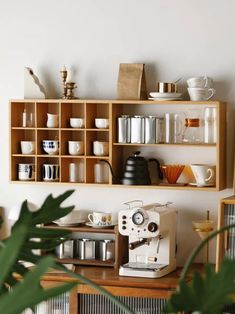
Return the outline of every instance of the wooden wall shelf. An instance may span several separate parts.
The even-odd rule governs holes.
[[[10,100],[10,137],[11,141],[10,150],[10,181],[16,183],[33,183],[54,184],[61,183],[66,184],[106,186],[112,187],[139,188],[200,190],[209,191],[221,190],[226,188],[226,160],[225,156],[226,152],[226,104],[221,102],[215,101],[196,102],[186,101],[114,100],[87,100],[77,99],[73,100],[49,99],[26,99],[22,100]],[[203,188],[190,186],[181,187],[177,186],[162,186],[155,184],[147,186],[130,186],[113,184],[111,174],[109,176],[108,184],[96,184],[94,181],[94,165],[100,158],[105,159],[111,163],[115,174],[121,176],[126,158],[131,154],[134,148],[144,152],[148,158],[148,150],[152,158],[158,158],[158,154],[167,154],[164,149],[173,149],[171,164],[176,162],[174,154],[177,149],[185,150],[186,154],[190,154],[190,149],[197,149],[201,150],[201,156],[205,152],[213,157],[213,162],[216,166],[216,186]],[[217,141],[216,145],[206,144],[155,144],[122,144],[117,142],[117,117],[123,114],[140,115],[140,114],[149,115],[155,115],[176,110],[184,111],[195,107],[202,110],[206,107],[215,107],[217,112]],[[58,182],[54,182],[43,181],[42,174],[42,166],[46,163],[51,163],[59,165],[60,170]],[[82,182],[78,183],[69,183],[69,164],[72,162],[79,162],[83,163],[84,169],[84,176]],[[31,181],[20,181],[18,178],[18,172],[17,168],[19,163],[31,163],[35,165],[35,178]],[[42,139],[58,139],[60,146],[58,155],[48,155],[43,151],[42,144]],[[97,156],[93,155],[92,145],[95,140],[102,141],[107,141],[109,144],[109,156]],[[68,155],[68,140],[73,140],[84,141],[84,154],[80,156]],[[36,141],[36,146],[35,155],[21,155],[20,144],[21,141]],[[47,113],[59,114],[59,124],[58,128],[49,128],[46,126],[47,120]],[[84,128],[71,128],[69,124],[69,117],[79,117],[84,118],[85,124]],[[22,114],[24,110],[31,113],[33,118],[32,124],[28,127],[22,127]],[[109,129],[99,129],[95,128],[95,118],[104,118],[109,119]],[[187,164],[189,165],[191,161],[188,157]]]

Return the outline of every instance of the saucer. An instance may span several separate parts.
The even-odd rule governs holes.
[[[215,187],[215,184],[211,184],[197,185],[197,183],[189,183],[190,186],[203,187]]]
[[[150,96],[154,99],[177,99],[182,98],[182,93],[164,93],[154,92],[150,92]]]
[[[71,221],[70,223],[69,221],[65,222],[58,220],[53,221],[54,223],[60,226],[64,226],[64,227],[68,226],[66,227],[72,226],[70,227],[75,226],[77,226],[82,224],[85,223],[86,220],[84,219],[85,220],[81,220],[74,222]]]
[[[85,225],[93,228],[110,228],[117,225],[119,223],[116,222],[109,225],[104,225],[106,226],[101,225],[97,225],[93,224],[90,222],[86,222]]]

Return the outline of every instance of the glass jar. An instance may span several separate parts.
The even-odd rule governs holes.
[[[217,133],[216,126],[216,108],[214,107],[206,107],[204,111],[204,142],[210,144],[215,144],[216,142]]]

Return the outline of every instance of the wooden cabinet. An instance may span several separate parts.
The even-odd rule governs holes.
[[[46,228],[59,229],[66,229],[71,231],[72,233],[71,239],[74,241],[85,238],[88,239],[95,240],[96,244],[96,259],[80,259],[76,257],[58,259],[61,263],[65,264],[84,265],[95,266],[112,267],[118,269],[121,264],[127,262],[127,242],[128,238],[121,235],[118,231],[118,226],[107,228],[93,228],[88,226],[68,227],[62,227],[54,224],[52,225],[47,225]],[[114,258],[106,260],[101,260],[99,254],[99,244],[100,240],[112,240],[114,244]]]
[[[226,119],[226,104],[216,101],[195,102],[187,101],[160,101],[82,100],[10,100],[10,134],[11,141],[10,150],[11,165],[10,172],[10,180],[14,182],[26,182],[18,179],[18,163],[35,164],[35,177],[29,183],[51,183],[43,181],[42,170],[43,164],[58,164],[60,169],[58,182],[53,183],[75,184],[69,182],[69,163],[81,163],[84,169],[83,181],[77,184],[94,184],[94,164],[102,158],[110,162],[117,177],[121,178],[126,158],[138,149],[145,158],[157,158],[163,163],[178,163],[185,164],[188,172],[190,163],[213,163],[216,167],[216,185],[212,187],[178,186],[163,186],[153,180],[151,185],[138,186],[138,188],[182,189],[214,191],[224,189],[226,185],[226,139],[225,135]],[[187,144],[183,143],[175,144],[160,143],[156,144],[146,144],[118,143],[117,124],[117,118],[122,115],[163,115],[167,112],[185,112],[191,109],[202,110],[206,107],[215,107],[217,119],[216,125],[217,139],[216,144]],[[48,155],[43,149],[42,140],[59,140],[60,149],[58,155]],[[110,153],[106,156],[94,156],[93,151],[93,141],[108,142]],[[68,141],[84,141],[84,154],[78,156],[70,155],[68,151]],[[20,141],[36,141],[35,154],[22,155],[20,147]],[[47,128],[47,113],[58,114],[59,118],[59,125],[55,128]],[[85,124],[84,128],[70,128],[69,119],[73,117],[84,118]],[[95,127],[95,118],[104,118],[109,119],[109,128],[99,129]],[[111,173],[107,184],[98,184],[104,186],[137,187],[122,185],[117,182],[113,183]],[[25,110],[30,119],[26,127],[22,127],[22,115]]]
[[[233,229],[228,230],[230,231],[225,231],[224,233],[220,233],[217,237],[216,261],[216,270],[218,271],[223,258],[225,256],[232,259],[235,259],[235,230]],[[225,198],[220,201],[218,212],[218,229],[219,229],[224,226],[230,225],[235,223],[235,195],[233,195],[233,196]]]

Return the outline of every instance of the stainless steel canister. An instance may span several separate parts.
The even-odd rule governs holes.
[[[83,260],[90,259],[95,259],[96,255],[96,242],[95,240],[87,239],[79,239],[78,242],[78,257]]]
[[[164,128],[165,130],[164,122],[164,118],[160,117],[156,117],[156,130],[155,139],[155,143],[164,143],[164,133],[165,135]]]
[[[144,143],[144,130],[145,132],[144,124],[145,120],[143,116],[139,116],[135,115],[136,116],[131,117],[131,143]]]
[[[112,240],[101,240],[99,243],[99,258],[104,261],[109,260],[115,259],[114,258],[114,241]]]
[[[130,143],[130,123],[130,116],[126,115],[122,115],[121,117],[118,117],[118,142],[121,143]]]
[[[56,248],[56,255],[59,259],[68,258],[73,258],[73,240],[68,240],[62,243],[58,246]]]
[[[145,117],[145,143],[149,144],[153,144],[155,143],[156,131],[156,117],[154,116],[147,116],[149,117]]]

